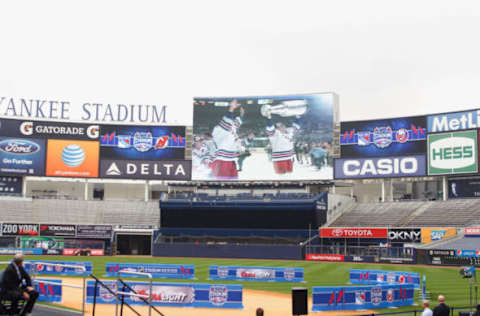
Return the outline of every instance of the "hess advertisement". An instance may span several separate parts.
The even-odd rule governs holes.
[[[427,137],[426,120],[425,116],[419,116],[415,117],[410,117],[369,121],[341,122],[340,146],[342,158],[359,157],[403,156],[401,155],[424,154],[426,150],[426,141]]]
[[[193,129],[194,139],[192,150],[192,177],[196,180],[274,180],[333,179],[333,127],[338,118],[335,94],[325,93],[322,94],[256,97],[222,98],[194,98],[194,118]]]
[[[16,138],[0,137],[0,174],[9,175],[44,175],[45,147],[45,141],[40,139],[28,139]]]
[[[179,126],[159,126],[155,127],[149,126],[129,126],[107,125],[102,125],[101,129],[100,144],[100,155],[102,159],[123,160],[168,160],[185,159],[185,146],[186,142],[185,135],[185,127]]]
[[[97,141],[63,140],[49,139],[48,143],[46,171],[46,176],[63,177],[80,177],[87,178],[98,177],[99,145]]]
[[[438,175],[464,173],[478,173],[478,156],[477,135],[477,131],[473,130],[466,131],[449,133],[431,134],[428,135],[428,175]]]

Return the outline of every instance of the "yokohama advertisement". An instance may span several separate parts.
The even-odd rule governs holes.
[[[74,237],[76,229],[75,225],[69,225],[47,224],[41,224],[40,227],[40,235],[43,236],[70,236]]]
[[[371,238],[388,238],[388,228],[356,228],[336,227],[331,228],[320,228],[319,232],[321,238],[362,238],[366,239]]]

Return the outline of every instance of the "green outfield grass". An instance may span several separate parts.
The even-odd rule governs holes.
[[[155,279],[156,281],[186,283],[207,283],[240,284],[246,289],[260,290],[283,293],[291,293],[291,287],[307,287],[311,296],[313,286],[338,286],[347,285],[349,280],[349,269],[362,269],[393,270],[415,272],[427,276],[427,290],[431,292],[434,299],[440,294],[445,295],[450,306],[469,306],[469,286],[468,281],[461,278],[458,267],[434,267],[407,265],[359,264],[347,263],[336,263],[300,261],[233,259],[187,258],[147,257],[82,257],[60,256],[26,256],[26,260],[89,261],[93,263],[93,274],[104,279],[106,262],[141,263],[190,264],[195,265],[196,280],[160,279]],[[208,279],[210,265],[230,265],[276,267],[293,267],[304,268],[305,283],[239,281],[212,281]],[[10,260],[12,256],[0,256],[0,261]],[[397,310],[409,310],[416,307],[408,307]],[[421,303],[417,298],[417,303]]]

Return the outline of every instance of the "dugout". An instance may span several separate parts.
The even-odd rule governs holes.
[[[152,255],[152,251],[153,233],[156,228],[155,226],[139,225],[119,225],[114,228],[115,251],[117,255]]]

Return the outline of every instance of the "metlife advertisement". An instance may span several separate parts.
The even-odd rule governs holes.
[[[480,128],[480,110],[468,110],[470,111],[455,112],[439,114],[428,115],[427,120],[427,128],[429,133],[445,132],[463,130]]]

